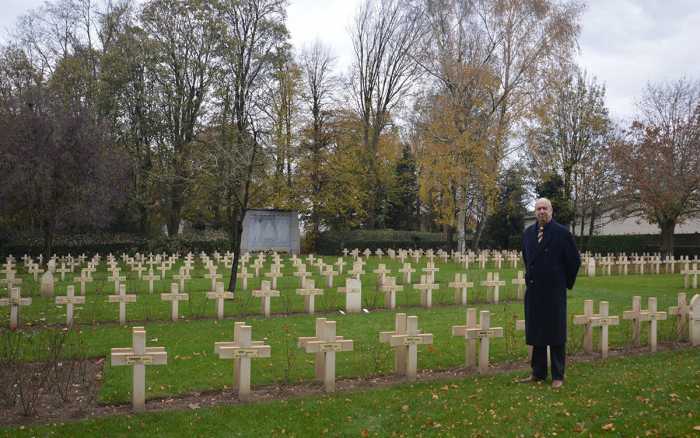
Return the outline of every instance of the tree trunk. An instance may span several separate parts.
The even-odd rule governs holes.
[[[674,249],[673,246],[673,236],[675,231],[676,221],[674,220],[667,220],[658,224],[661,230],[661,253],[667,257],[672,257]]]
[[[237,210],[232,216],[230,227],[231,249],[234,254],[234,257],[231,268],[231,275],[227,290],[231,292],[235,292],[237,277],[237,269],[240,256],[241,243],[243,230],[243,222],[246,214],[246,210],[240,211]]]
[[[181,211],[183,204],[181,183],[177,182],[172,183],[171,192],[171,201],[170,210],[168,213],[168,217],[167,228],[169,237],[177,236],[179,228]]]
[[[55,225],[55,221],[51,219],[44,221],[43,227],[43,231],[44,243],[43,241],[44,252],[46,255],[46,260],[50,259],[53,249],[54,231]]]
[[[591,246],[594,233],[595,229],[595,221],[597,214],[596,215],[597,212],[595,206],[593,206],[590,215],[589,230],[587,242],[587,249]]]

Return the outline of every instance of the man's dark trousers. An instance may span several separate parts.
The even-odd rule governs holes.
[[[547,357],[547,346],[533,346],[533,349],[531,365],[533,370],[533,376],[537,379],[542,380],[546,379],[548,370]],[[565,364],[565,344],[561,345],[555,346],[549,346],[551,359],[551,371],[553,380],[564,380]]]

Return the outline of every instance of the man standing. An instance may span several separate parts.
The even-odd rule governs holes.
[[[552,388],[560,388],[563,384],[565,365],[565,345],[567,337],[567,289],[573,288],[581,262],[572,234],[563,226],[552,219],[553,208],[550,201],[544,197],[536,201],[535,208],[537,222],[526,229],[523,236],[523,256],[526,269],[525,319],[526,343],[533,346],[532,362],[532,375],[522,381],[543,381],[547,376],[547,347],[549,346],[551,358]]]

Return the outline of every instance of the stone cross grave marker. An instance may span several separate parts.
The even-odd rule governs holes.
[[[695,294],[690,302],[689,327],[689,333],[690,341],[693,346],[697,346],[700,345],[700,294]]]
[[[516,293],[516,297],[519,301],[520,300],[524,299],[524,292],[525,280],[523,271],[518,271],[517,277],[512,279],[511,282],[513,285],[517,285]]]
[[[170,268],[168,264],[166,263],[162,263],[158,268],[158,269],[161,273],[161,278],[164,279],[166,278],[166,272],[170,270]]]
[[[132,271],[137,273],[137,277],[138,279],[142,279],[143,275],[143,273],[147,268],[142,265],[143,264],[139,263],[132,267]]]
[[[142,327],[133,327],[132,332],[132,348],[111,348],[111,366],[133,366],[132,389],[132,404],[134,412],[141,412],[145,411],[145,365],[163,365],[167,364],[167,353],[164,347],[146,347],[146,330]]]
[[[641,308],[641,296],[633,296],[632,310],[628,310],[623,312],[623,320],[630,320],[632,325],[632,344],[636,347],[640,346],[641,320],[642,322],[643,312]]]
[[[353,341],[344,339],[340,336],[336,336],[336,321],[327,321],[326,318],[316,318],[316,332],[314,337],[300,337],[297,344],[308,353],[316,354],[316,379],[324,381],[324,388],[326,392],[335,392],[335,386],[336,352],[353,351]]]
[[[414,274],[415,270],[414,268],[413,270],[410,263],[403,263],[403,268],[398,270],[399,273],[400,271],[403,275],[403,284],[411,284],[411,277],[413,272]]]
[[[518,253],[516,251],[508,256],[508,260],[512,263],[511,264],[512,269],[517,269],[517,267],[520,257]]]
[[[65,263],[61,263],[61,267],[55,271],[61,274],[61,281],[65,281],[65,274],[69,272],[73,273],[72,272],[72,268],[70,268],[66,267]]]
[[[502,268],[503,256],[499,253],[498,253],[493,257],[493,261],[494,259],[496,269],[500,271]]]
[[[345,266],[345,262],[342,257],[339,257],[334,265],[338,268],[338,275],[342,275],[344,266]]]
[[[356,279],[356,280],[360,281],[362,275],[366,273],[363,269],[363,261],[358,259],[357,261],[353,263],[353,267],[350,272],[349,270],[349,275]]]
[[[19,287],[22,283],[22,278],[16,278],[16,274],[15,271],[9,270],[5,272],[5,278],[0,280],[0,284],[4,285],[9,292],[13,287]]]
[[[478,369],[481,374],[488,370],[489,361],[490,339],[496,337],[504,337],[504,332],[502,327],[490,327],[490,311],[486,310],[480,312],[480,320],[478,326],[474,327],[475,309],[467,309],[467,326],[452,326],[452,335],[464,337],[465,341],[476,340],[480,340],[479,355],[479,362]],[[469,344],[467,344],[467,350],[465,354],[465,362],[468,367],[473,361],[470,357]],[[470,310],[472,313],[470,322]]]
[[[147,272],[149,273],[142,277],[142,280],[147,281],[148,281],[149,289],[149,294],[153,294],[154,287],[153,289],[154,280],[155,281],[160,280],[160,276],[154,274],[152,268]]]
[[[631,263],[636,266],[636,272],[641,275],[645,274],[644,273],[644,269],[646,262],[644,256],[639,256]]]
[[[384,252],[380,249],[382,248],[378,248],[375,252],[375,255],[378,256],[378,257],[381,262],[382,257],[384,254]]]
[[[495,304],[499,304],[499,295],[500,287],[505,285],[505,281],[499,279],[499,272],[488,272],[486,280],[481,282],[480,285],[487,288],[487,298],[490,303]]]
[[[698,286],[698,275],[700,274],[700,270],[698,270],[698,265],[695,263],[692,264],[692,269],[687,268],[681,273],[684,277],[684,288],[687,289],[689,288],[689,280],[692,275],[692,288],[697,290]]]
[[[241,280],[241,286],[243,290],[247,290],[248,288],[248,279],[253,277],[253,275],[247,271],[247,267],[243,266],[237,274],[236,277]]]
[[[474,282],[469,282],[467,277],[467,273],[455,273],[454,281],[448,284],[449,288],[454,289],[454,296],[456,304],[465,305],[467,304],[468,294],[468,289],[474,286]]]
[[[677,336],[682,339],[685,337],[685,333],[687,329],[688,325],[688,319],[690,311],[689,305],[687,303],[687,298],[686,293],[678,293],[676,306],[669,307],[668,311],[668,315],[676,318],[677,323],[676,324]]]
[[[629,261],[626,256],[622,255],[621,257],[620,255],[618,262],[617,261],[618,269],[618,274],[627,275],[628,275],[628,269]]]
[[[395,309],[396,305],[396,292],[403,290],[403,286],[396,284],[396,277],[386,276],[384,284],[381,285],[381,291],[384,292],[384,302],[387,309]]]
[[[33,275],[34,281],[37,282],[38,280],[38,276],[39,274],[44,272],[39,265],[40,264],[32,263],[28,269],[28,272]]]
[[[339,274],[338,271],[334,271],[332,265],[326,265],[326,267],[322,274],[322,275],[326,277],[326,285],[328,288],[332,288],[333,284],[334,276]]]
[[[120,287],[120,283],[126,281],[126,277],[124,276],[119,276],[120,270],[119,268],[114,268],[112,271],[112,275],[106,279],[110,281],[114,282],[114,289],[115,293],[119,293]]]
[[[387,269],[385,265],[380,263],[377,269],[373,270],[373,274],[374,273],[378,275],[378,287],[382,287],[380,286],[384,284],[385,279],[388,274],[391,274],[391,270]]]
[[[113,303],[119,303],[119,324],[124,325],[126,321],[126,304],[136,302],[136,298],[137,298],[135,294],[126,294],[126,285],[120,285],[118,294],[108,296],[108,302]]]
[[[418,316],[408,316],[404,313],[397,313],[395,316],[395,327],[394,331],[390,331],[380,332],[379,339],[381,343],[387,343],[395,350],[394,361],[395,374],[404,375],[411,381],[415,381],[417,374],[418,350],[418,345],[425,345],[433,343],[433,334],[423,334],[418,328]]]
[[[277,278],[279,278],[283,276],[281,272],[281,265],[277,264],[272,264],[270,267],[270,272],[263,274],[267,278],[271,278],[271,283],[272,289],[276,289],[277,285]]]
[[[233,359],[234,363],[233,380],[233,389],[238,391],[238,396],[240,400],[245,400],[249,399],[251,391],[251,359],[256,358],[267,358],[271,357],[271,347],[264,344],[264,341],[252,341],[252,327],[247,325],[243,322],[236,322],[234,326],[234,338],[233,342],[216,342],[214,350],[220,359]]]
[[[432,291],[440,288],[439,284],[430,282],[431,278],[429,275],[421,275],[421,282],[418,284],[414,284],[413,288],[420,291],[420,298],[421,306],[427,308],[432,308]]]
[[[261,288],[258,290],[253,290],[252,296],[261,298],[261,305],[262,311],[265,317],[268,318],[270,317],[271,300],[272,297],[280,297],[280,291],[272,289],[270,281],[263,280],[261,283]]]
[[[353,278],[347,278],[345,287],[340,287],[336,290],[340,293],[344,293],[346,297],[345,310],[348,313],[357,313],[361,312],[361,293],[362,295],[361,281],[357,279]]]
[[[210,279],[211,283],[211,290],[216,290],[216,285],[218,281],[222,279],[222,275],[217,273],[217,269],[216,265],[210,265],[209,270],[208,268],[208,273],[204,275],[205,278]],[[255,275],[258,276],[258,274]]]
[[[207,292],[207,298],[209,299],[216,300],[217,314],[217,319],[221,321],[224,317],[224,300],[234,298],[234,293],[224,290],[224,283],[218,281],[215,286],[215,290]]]
[[[67,286],[67,292],[66,296],[57,296],[55,299],[55,303],[58,305],[66,305],[66,324],[68,327],[72,327],[73,322],[74,304],[85,304],[85,296],[75,296],[75,290],[74,286]]]
[[[588,353],[592,353],[592,329],[596,327],[601,327],[600,345],[601,357],[605,360],[608,356],[608,326],[619,325],[619,316],[609,316],[609,304],[606,300],[599,303],[599,314],[593,314],[593,300],[584,300],[584,315],[574,315],[574,325],[584,325],[585,329],[584,340],[584,350]]]
[[[254,274],[255,278],[259,277],[260,276],[260,272],[263,267],[263,260],[258,258],[258,259],[255,260],[253,264]]]
[[[304,279],[311,276],[311,273],[307,271],[306,266],[304,263],[297,265],[297,271],[292,274],[299,279],[300,288],[301,287],[303,287]]]
[[[173,275],[171,279],[178,281],[179,283],[179,288],[178,290],[183,293],[185,292],[185,281],[190,279],[191,278],[187,271],[186,267],[182,266],[181,266],[177,275]]]
[[[315,288],[315,284],[314,280],[310,279],[305,279],[304,282],[303,287],[299,289],[296,289],[296,294],[304,297],[304,305],[305,311],[309,314],[314,314],[315,310],[315,295],[323,295],[323,289]]]
[[[595,277],[596,275],[596,262],[595,257],[590,257],[588,258],[587,267],[587,276],[590,277]]]
[[[525,320],[516,320],[515,323],[515,330],[518,331],[525,331]],[[527,345],[528,349],[528,354],[527,363],[531,363],[532,359],[533,350],[533,346],[531,345]],[[549,346],[547,346],[548,360],[548,367],[551,363],[550,361],[549,350]]]
[[[650,332],[649,336],[650,342],[650,352],[657,352],[657,342],[658,320],[666,320],[668,316],[667,312],[657,310],[657,297],[648,297],[648,310],[644,318],[650,322]]]
[[[162,301],[171,301],[171,320],[174,322],[178,321],[179,317],[179,301],[188,301],[190,296],[186,293],[179,293],[178,283],[171,283],[171,289],[170,293],[161,293],[160,296]]]
[[[28,306],[32,303],[32,299],[28,297],[26,298],[22,298],[20,288],[14,287],[10,289],[9,297],[0,299],[0,306],[10,306],[10,330],[16,330],[18,326],[19,320],[19,314],[20,306]]]
[[[432,262],[428,262],[426,268],[422,268],[422,272],[424,272],[430,277],[428,281],[431,283],[435,283],[435,273],[439,271],[439,269],[435,267],[434,263]]]
[[[486,267],[486,265],[488,258],[485,252],[481,252],[479,255],[478,259],[479,265],[481,270],[484,270]]]
[[[80,294],[81,296],[85,296],[86,292],[85,284],[93,281],[89,271],[86,269],[82,269],[81,272],[80,276],[78,276],[74,277],[73,281],[80,284]]]

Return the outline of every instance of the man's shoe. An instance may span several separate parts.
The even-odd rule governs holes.
[[[554,389],[558,389],[562,387],[564,382],[562,381],[564,380],[553,380],[552,383],[552,388]]]
[[[521,383],[534,383],[541,382],[545,379],[540,379],[532,375],[528,376],[528,377],[520,379],[516,382]]]

